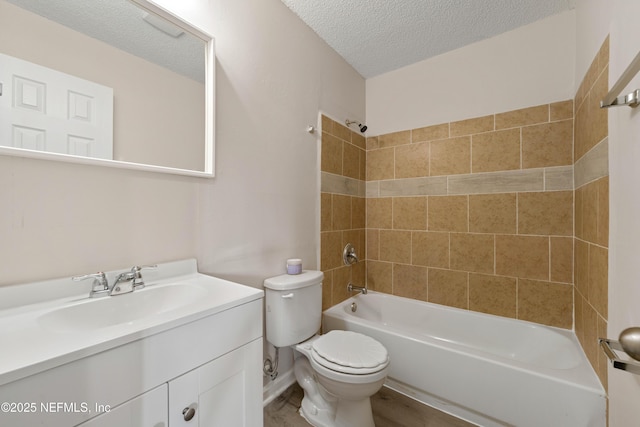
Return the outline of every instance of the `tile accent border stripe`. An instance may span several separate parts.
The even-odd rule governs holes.
[[[448,194],[476,194],[499,193],[537,191],[544,191],[544,169],[530,169],[513,171],[472,174],[448,177]]]
[[[321,172],[321,192],[328,193],[332,193],[365,198],[366,193],[366,186],[364,181],[348,177],[325,172]]]
[[[560,166],[558,167],[553,167],[545,168],[545,191],[555,191],[574,190],[574,166]]]
[[[609,175],[608,150],[608,136],[595,146],[576,162],[574,171],[575,189],[579,188],[588,183]]]
[[[555,167],[496,172],[429,177],[371,181],[366,182],[366,198],[442,195],[487,194],[500,193],[556,191],[574,190],[573,177],[574,171],[572,165]]]
[[[384,180],[379,182],[379,197],[406,196],[433,195],[447,195],[447,176],[433,177],[412,178],[389,180]]]

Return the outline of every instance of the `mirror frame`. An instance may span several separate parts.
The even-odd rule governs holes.
[[[86,165],[103,166],[122,169],[129,169],[188,176],[210,178],[215,177],[215,41],[213,36],[186,22],[169,11],[146,0],[128,0],[137,6],[168,21],[201,40],[205,43],[205,154],[204,171],[199,171],[115,160],[93,158],[10,147],[0,146],[0,155],[67,162]]]

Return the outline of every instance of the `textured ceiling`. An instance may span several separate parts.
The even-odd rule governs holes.
[[[364,77],[369,78],[464,46],[505,32],[555,14],[575,8],[575,0],[281,0]]]
[[[129,1],[125,0],[7,0],[11,3],[89,36],[107,43],[115,47],[165,67],[173,71],[198,81],[204,82],[205,58],[203,41],[185,32],[176,38],[164,33],[143,20],[145,12]]]

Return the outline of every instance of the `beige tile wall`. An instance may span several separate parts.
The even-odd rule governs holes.
[[[358,132],[352,131],[345,126],[322,115],[321,166],[321,255],[320,266],[325,275],[323,286],[323,310],[349,297],[346,286],[350,282],[364,287],[366,277],[365,230],[366,224],[365,205],[365,138]],[[342,250],[347,243],[351,243],[355,246],[357,255],[362,261],[352,266],[345,266],[342,259]]]
[[[330,119],[322,117],[321,267],[325,274],[323,305],[324,309],[347,298],[346,286],[349,281],[383,292],[481,312],[516,318],[569,329],[574,328],[596,372],[606,386],[606,360],[597,347],[597,337],[606,335],[608,271],[608,135],[606,111],[597,107],[607,91],[608,65],[608,38],[603,44],[574,99],[487,116],[367,138]],[[355,243],[361,262],[351,267],[343,266],[340,253],[347,242]]]
[[[367,282],[371,289],[442,304],[567,328],[573,327],[573,101],[566,101],[492,115],[368,138],[366,171],[367,183]]]
[[[607,358],[598,347],[597,338],[606,336],[608,296],[608,249],[609,227],[608,121],[607,110],[599,109],[599,102],[608,92],[609,41],[607,37],[592,63],[576,95],[575,135],[574,154],[576,160],[575,169],[575,237],[574,241],[575,261],[574,269],[575,281],[575,331],[591,363],[606,388],[607,382]]]

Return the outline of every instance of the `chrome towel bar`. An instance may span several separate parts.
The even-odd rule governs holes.
[[[640,89],[626,95],[615,98],[612,102],[607,105],[602,104],[606,101],[601,101],[601,108],[607,108],[617,106],[628,106],[634,108],[640,103]]]
[[[624,351],[621,344],[617,341],[604,338],[599,338],[599,342],[600,346],[604,352],[611,362],[614,368],[629,372],[640,376],[640,363],[633,361],[627,361],[620,359],[617,355],[614,350]]]
[[[640,101],[640,89],[632,92],[625,96],[619,96],[623,89],[628,85],[631,80],[640,70],[640,51],[622,74],[605,97],[600,104],[600,108],[606,108],[614,106],[623,106],[625,105],[633,108],[639,105]]]

